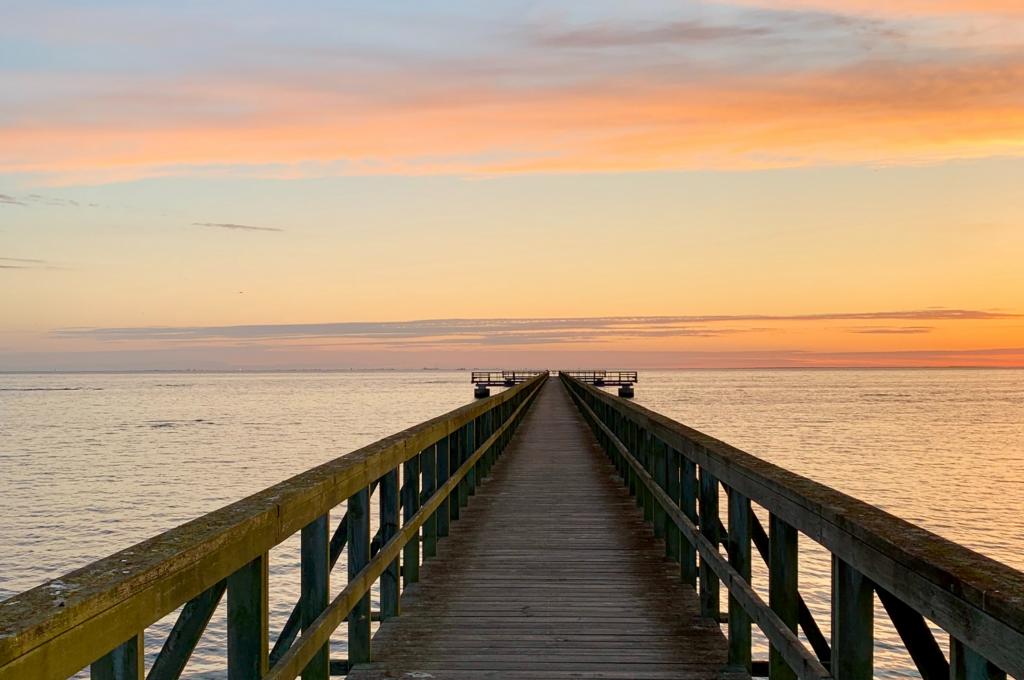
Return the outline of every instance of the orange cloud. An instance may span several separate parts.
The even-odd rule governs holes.
[[[521,88],[420,83],[406,76],[388,83],[402,97],[358,96],[312,81],[291,85],[252,83],[220,87],[213,81],[193,82],[164,94],[171,101],[202,101],[216,107],[249,109],[247,115],[168,114],[153,102],[124,98],[125,113],[105,116],[109,123],[94,123],[96,116],[63,110],[40,112],[33,120],[0,127],[0,172],[41,174],[59,181],[103,181],[182,172],[237,172],[260,175],[487,173],[693,169],[741,169],[817,164],[877,162],[916,163],[958,158],[1021,154],[1024,144],[1024,55],[1016,53],[968,60],[912,63],[880,59],[842,68],[772,76],[742,75],[664,81],[658,73],[572,85]]]
[[[823,0],[785,0],[778,2],[763,0],[741,0],[735,4],[742,4],[773,9],[796,9],[851,13],[870,13],[879,15],[921,17],[949,14],[994,14],[1017,15],[1024,14],[1024,7],[1016,0]]]

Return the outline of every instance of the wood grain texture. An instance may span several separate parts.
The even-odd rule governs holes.
[[[1016,678],[1024,677],[1024,573],[950,541],[873,506],[763,460],[655,412],[567,377],[566,381],[595,402],[613,406],[628,422],[627,427],[646,429],[711,472],[727,486],[737,490],[862,572],[878,587],[884,588],[919,613],[980,651]]]
[[[422,564],[420,581],[403,592],[403,616],[384,622],[373,639],[373,663],[356,665],[348,676],[354,680],[409,677],[411,673],[428,673],[435,678],[637,678],[664,679],[746,677],[726,671],[727,644],[717,624],[701,618],[694,589],[679,582],[678,567],[665,559],[665,551],[615,475],[615,470],[560,385],[550,380],[497,463],[452,527],[450,537],[439,540],[438,557]]]
[[[0,680],[63,680],[241,568],[375,480],[490,409],[515,398],[520,391],[534,388],[530,381],[399,432],[143,542],[0,603]]]

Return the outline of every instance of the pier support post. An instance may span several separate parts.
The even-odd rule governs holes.
[[[832,624],[831,673],[835,680],[873,680],[873,625],[874,601],[872,585],[859,571],[833,555],[832,560]]]
[[[436,491],[437,485],[436,477],[437,457],[435,445],[431,445],[420,454],[420,464],[422,476],[422,490],[421,497],[424,501],[430,499]],[[423,525],[423,558],[435,557],[437,553],[437,511],[427,517]]]
[[[407,523],[420,508],[420,484],[419,455],[406,461],[403,465],[403,523]],[[403,559],[402,574],[404,587],[419,581],[420,538],[418,531],[409,540],[403,548]]]
[[[227,662],[228,680],[258,680],[269,671],[268,564],[268,554],[264,553],[227,577]]]
[[[799,613],[798,570],[798,534],[796,529],[772,513],[770,517],[769,536],[769,606],[793,632],[797,632]],[[796,675],[776,649],[771,646],[769,658],[769,680],[796,680]]]
[[[348,561],[347,570],[350,583],[370,561],[370,556],[369,487],[364,487],[348,499]],[[370,594],[368,591],[352,609],[348,617],[348,660],[350,665],[369,662],[371,658],[371,625]]]
[[[1006,680],[1006,673],[990,662],[977,652],[961,641],[950,636],[950,680]]]
[[[694,525],[699,525],[699,517],[697,511],[697,498],[698,494],[697,469],[695,462],[684,455],[681,462],[682,466],[681,475],[681,510]],[[692,586],[696,589],[697,583],[697,554],[695,545],[688,540],[683,540],[681,548],[681,581]]]
[[[144,680],[145,676],[144,667],[144,633],[140,633],[119,646],[90,665],[90,680]]]
[[[438,487],[442,486],[448,479],[450,475],[449,469],[450,461],[450,443],[453,439],[449,436],[441,439],[436,446],[436,464],[437,468],[436,477]],[[450,508],[451,498],[451,493],[448,498],[443,499],[436,510],[437,534],[439,538],[449,536],[450,530],[451,512]]]
[[[382,547],[399,532],[399,493],[398,472],[397,468],[389,471],[382,477],[378,488],[379,492],[381,539]],[[385,569],[380,580],[381,621],[396,616],[401,614],[399,572],[399,559],[395,558]]]
[[[735,489],[730,489],[728,501],[728,545],[729,563],[748,584],[751,580],[752,563],[751,546],[751,501]],[[751,619],[737,600],[730,593],[728,609],[729,619],[729,664],[744,667],[748,673],[752,670],[751,635]]]
[[[719,546],[719,484],[717,478],[702,467],[700,471],[700,487],[699,526],[701,534],[714,546]],[[701,616],[718,621],[720,617],[720,583],[719,579],[710,568],[705,565],[703,561],[699,570]]]
[[[300,620],[301,631],[306,631],[329,604],[329,574],[330,570],[329,529],[329,513],[326,513],[301,529]],[[328,642],[319,650],[301,673],[302,680],[329,680],[329,657],[330,643]]]

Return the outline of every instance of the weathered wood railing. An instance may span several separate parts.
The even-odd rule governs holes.
[[[401,585],[418,581],[421,552],[425,559],[437,554],[438,544],[505,447],[546,377],[543,373],[504,392],[416,426],[361,449],[18,596],[0,603],[0,680],[64,680],[89,665],[93,680],[177,680],[225,592],[227,596],[227,669],[229,680],[320,680],[345,673],[350,664],[370,661],[371,618],[385,619],[400,614]],[[301,596],[271,651],[268,625],[268,562],[270,549],[301,531]],[[184,605],[148,676],[144,675],[144,629]],[[347,545],[348,584],[334,600],[329,599],[329,574]],[[349,658],[330,660],[328,643],[332,633],[347,619]],[[377,538],[370,537],[370,497],[377,488],[381,529]],[[329,532],[329,511],[347,500],[347,511],[331,539]],[[380,615],[370,616],[370,589],[380,579]]]
[[[992,680],[1009,674],[1024,680],[1024,574],[830,488],[787,471],[665,417],[564,374],[562,380],[659,537],[665,539],[667,556],[679,562],[682,581],[699,588],[702,615],[720,620],[720,582],[728,591],[727,625],[730,663],[775,680],[834,678],[838,680],[870,680],[873,676],[873,594],[877,594],[924,680]],[[797,582],[798,534],[807,536],[832,553],[832,643],[826,640],[800,596]],[[752,542],[769,568],[767,605],[751,586]],[[752,661],[751,621],[757,624],[771,644],[767,668]],[[950,660],[945,656],[927,624],[926,618],[950,634]],[[768,535],[751,508],[752,501],[769,511]],[[719,488],[727,493],[727,527],[719,520]],[[798,624],[812,646],[809,651],[797,637]]]

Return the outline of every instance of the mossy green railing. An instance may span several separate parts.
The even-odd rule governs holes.
[[[174,680],[180,676],[223,595],[227,594],[227,667],[229,680],[290,680],[302,674],[303,680],[322,680],[345,673],[348,665],[371,660],[370,588],[380,580],[381,620],[399,614],[402,586],[418,580],[420,559],[436,556],[439,543],[503,450],[547,377],[546,372],[507,390],[411,428],[301,474],[247,498],[0,603],[0,680],[64,680],[89,666],[93,680]],[[301,596],[271,651],[268,621],[268,551],[301,531]],[[144,671],[144,630],[182,606],[181,613],[147,676]],[[347,548],[348,584],[332,601],[329,597],[329,573]],[[349,658],[329,659],[329,636],[348,620]],[[370,537],[370,499],[376,489],[381,527],[378,537]],[[331,538],[328,513],[344,502],[347,510]]]
[[[562,373],[561,379],[659,537],[665,539],[667,557],[679,563],[681,580],[699,590],[702,615],[727,622],[730,663],[775,680],[873,680],[874,596],[878,596],[924,680],[993,680],[1010,675],[1024,680],[1024,574],[847,495],[769,463],[654,412]],[[798,591],[798,536],[803,534],[832,553],[831,641],[825,638]],[[768,604],[751,587],[752,543],[768,566]],[[751,622],[756,623],[771,644],[767,663],[752,660]],[[948,659],[926,621],[932,621],[950,635]],[[767,533],[751,508],[752,501],[770,512]],[[719,489],[727,493],[727,527],[719,518]],[[723,618],[719,611],[721,583],[728,590],[728,612]],[[809,650],[797,636],[800,628],[810,645]]]

